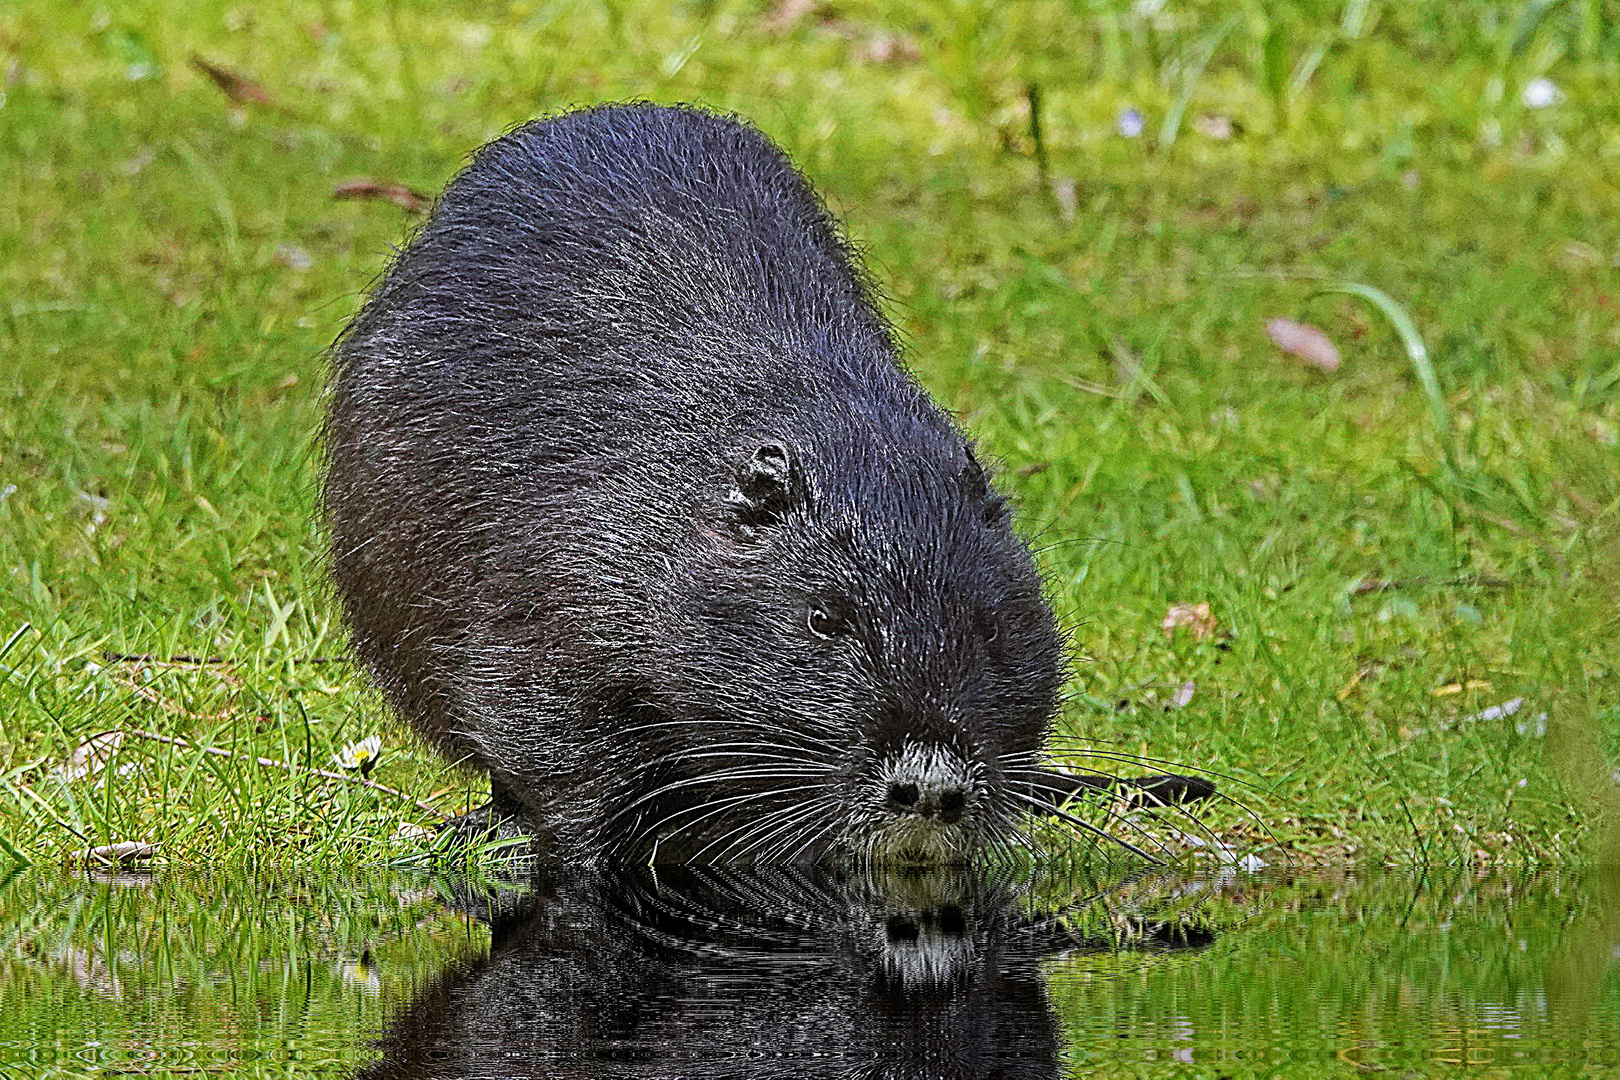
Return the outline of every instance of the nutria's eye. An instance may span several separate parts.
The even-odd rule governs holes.
[[[999,621],[991,614],[980,609],[973,614],[973,624],[982,640],[987,644],[994,643],[999,635]]]
[[[830,639],[843,633],[847,627],[847,620],[839,613],[833,610],[828,606],[818,602],[813,602],[808,606],[806,614],[806,624],[808,629],[814,636],[825,639]]]

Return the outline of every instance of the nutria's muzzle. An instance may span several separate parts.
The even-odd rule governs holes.
[[[962,862],[969,858],[978,845],[980,813],[976,813],[980,787],[972,765],[945,747],[910,742],[880,769],[877,797],[879,803],[869,848],[875,861],[931,864]]]

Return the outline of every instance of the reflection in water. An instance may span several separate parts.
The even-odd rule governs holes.
[[[1118,946],[1183,947],[1208,939],[1168,924],[1087,920],[1080,911],[1031,918],[1010,884],[949,871],[848,878],[826,871],[687,869],[537,877],[524,892],[469,900],[493,925],[491,950],[484,960],[446,975],[397,1018],[380,1044],[383,1059],[360,1075],[368,1078],[536,1076],[853,1077],[1053,1077],[1058,1071],[1058,1029],[1038,967],[1054,953]]]
[[[1620,872],[1475,874],[1464,870],[1134,879],[1099,885],[1048,878],[1028,883],[900,876],[875,881],[788,873],[558,876],[490,892],[418,874],[133,875],[111,878],[35,869],[0,879],[0,1077],[105,1075],[275,1077],[527,1076],[952,1076],[1157,1075],[1186,1067],[1203,1076],[1453,1075],[1458,1063],[1489,1067],[1492,1076],[1620,1075]]]

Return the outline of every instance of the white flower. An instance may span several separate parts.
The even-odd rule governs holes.
[[[1522,94],[1523,103],[1527,108],[1538,109],[1553,106],[1562,100],[1563,94],[1559,87],[1549,79],[1544,77],[1537,77],[1525,85]]]
[[[367,776],[380,760],[382,747],[380,736],[372,735],[347,746],[340,752],[334,756],[334,761],[340,768],[359,771],[362,776]]]

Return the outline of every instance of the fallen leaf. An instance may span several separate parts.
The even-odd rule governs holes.
[[[1193,698],[1196,690],[1196,683],[1190,679],[1179,686],[1170,699],[1169,707],[1173,709],[1183,708],[1189,704]]]
[[[232,71],[212,63],[194,54],[191,59],[192,66],[204,74],[235,104],[269,106],[273,104],[273,100],[268,92],[258,84]]]
[[[1207,602],[1201,602],[1197,604],[1174,604],[1169,607],[1161,626],[1167,637],[1173,637],[1177,629],[1186,628],[1190,630],[1195,639],[1201,640],[1212,636],[1216,629],[1217,623]]]
[[[1267,336],[1279,349],[1323,371],[1332,372],[1338,369],[1341,359],[1337,348],[1323,332],[1313,326],[1287,319],[1277,318],[1269,321],[1266,325]]]
[[[1195,118],[1192,124],[1195,131],[1208,138],[1219,141],[1229,140],[1234,133],[1234,126],[1229,118],[1216,114],[1205,114]]]
[[[385,183],[369,179],[356,179],[339,184],[332,192],[332,198],[342,200],[377,200],[390,202],[412,213],[426,213],[432,203],[427,196],[402,185]]]
[[[97,735],[78,746],[64,763],[58,767],[57,774],[64,783],[72,783],[95,774],[104,768],[112,756],[122,745],[125,739],[125,733],[121,731],[111,731]]]

